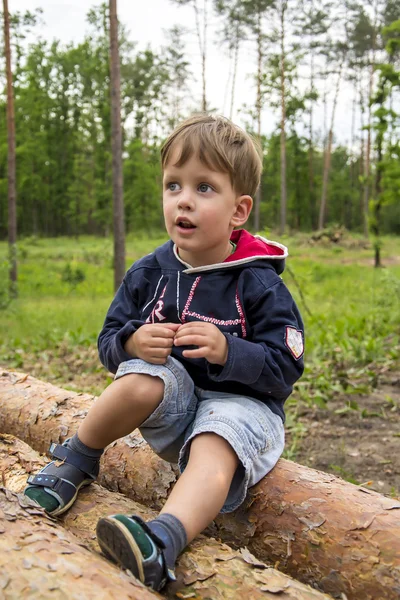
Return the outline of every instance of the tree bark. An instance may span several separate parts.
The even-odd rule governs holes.
[[[314,155],[313,122],[313,100],[311,97],[310,102],[309,125],[309,200],[309,204],[311,216],[311,228],[314,232],[316,228],[316,199],[315,188],[314,165]],[[310,93],[313,93],[314,89],[314,53],[310,43],[311,60],[310,73]]]
[[[252,599],[276,599],[276,588],[281,589],[280,598],[284,600],[328,600],[328,596],[324,595],[257,561],[258,567],[254,564],[254,560],[245,549],[238,551],[205,536],[199,536],[179,558],[176,572],[178,579],[178,583],[168,586],[164,593],[169,597],[175,596],[179,589],[184,598],[193,593],[199,600],[208,598],[229,600],[243,594]],[[156,513],[116,492],[111,492],[94,483],[82,491],[72,508],[60,518],[61,524],[92,551],[98,552],[95,532],[98,519],[108,514],[137,514],[147,521],[154,518]],[[23,442],[12,436],[0,435],[0,468],[3,475],[4,485],[13,492],[21,492],[24,488],[27,475],[35,472],[45,464],[45,460]]]
[[[201,58],[202,80],[202,96],[201,109],[203,113],[207,111],[206,82],[206,63],[207,41],[208,15],[207,17],[207,0],[203,0],[203,30],[201,33],[200,15],[197,0],[194,0],[193,5],[195,16],[196,30],[198,41]]]
[[[262,19],[261,12],[258,12],[257,19],[257,86],[256,107],[257,129],[257,138],[262,149],[261,130],[262,95],[261,87],[262,83],[262,64],[263,58],[262,35]],[[260,229],[260,210],[262,198],[262,180],[255,194],[254,209],[254,222],[254,229],[257,233]]]
[[[125,224],[123,194],[122,146],[122,134],[120,104],[120,70],[118,40],[118,22],[117,15],[116,0],[109,0],[110,24],[110,77],[111,99],[111,134],[112,156],[113,188],[113,219],[114,241],[114,292],[118,289],[123,279],[125,272]]]
[[[116,567],[101,557],[82,547],[76,538],[53,520],[46,516],[44,512],[22,497],[0,486],[0,595],[5,600],[16,600],[22,598],[42,600],[64,600],[68,598],[78,598],[82,600],[117,600],[121,598],[133,600],[152,600],[161,596],[143,587],[137,580],[123,573]]]
[[[17,219],[16,196],[16,151],[15,128],[14,101],[12,69],[11,64],[10,27],[10,21],[8,7],[8,0],[3,0],[4,40],[6,63],[7,93],[7,122],[8,144],[8,167],[7,171],[8,183],[8,234],[9,256],[9,281],[10,297],[14,298],[17,297]]]
[[[229,117],[231,120],[233,119],[234,105],[236,85],[236,80],[238,67],[239,49],[240,44],[239,29],[239,22],[236,26],[235,41],[234,50],[233,67],[232,84],[231,93],[230,110]]]
[[[240,547],[246,546],[260,559],[279,566],[281,570],[336,597],[344,593],[349,600],[397,600],[400,587],[400,502],[351,484],[330,475],[281,459],[275,469],[250,491],[244,504],[234,513],[219,516],[207,533]],[[94,398],[88,395],[66,391],[28,376],[4,371],[0,376],[0,432],[16,434],[39,451],[46,451],[51,441],[58,442],[73,434]],[[176,471],[152,452],[140,435],[135,433],[110,445],[104,455],[100,482],[110,489],[122,491],[126,495],[155,509],[161,506],[176,478]]]
[[[341,60],[333,104],[330,129],[328,136],[328,143],[325,155],[323,177],[323,186],[322,191],[318,226],[321,231],[325,224],[329,177],[330,171],[333,136],[334,122],[336,109],[338,99],[344,59],[344,55]]]
[[[282,235],[285,231],[286,226],[287,200],[286,173],[286,133],[285,129],[286,125],[286,108],[285,73],[285,61],[286,57],[285,52],[285,14],[287,7],[287,0],[281,0],[280,7],[281,37],[280,78],[281,76],[281,109],[280,154],[280,168],[281,179],[280,186],[281,190],[280,211],[280,234]]]

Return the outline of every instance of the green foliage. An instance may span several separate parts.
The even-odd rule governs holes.
[[[15,13],[13,21],[15,111],[16,115],[18,224],[19,236],[54,236],[109,235],[112,227],[112,210],[108,7],[104,2],[88,10],[88,32],[83,41],[65,46],[58,41],[51,43],[39,38],[28,46],[23,40],[39,21],[39,13]],[[167,45],[160,49],[148,48],[137,52],[124,26],[120,23],[119,34],[121,65],[121,114],[124,131],[124,194],[127,231],[148,233],[162,229],[160,146],[163,139],[180,118],[185,117],[190,71],[184,43],[185,30],[176,26],[169,31]],[[322,186],[323,156],[320,139],[308,140],[309,117],[317,98],[317,60],[327,49],[327,35],[332,17],[329,1],[320,0],[313,2],[288,2],[286,15],[289,35],[292,25],[296,36],[285,39],[286,133],[288,225],[290,230],[306,231],[315,228],[318,206]],[[391,58],[376,68],[385,84],[374,99],[374,122],[370,128],[377,141],[382,140],[382,155],[371,171],[369,180],[373,188],[375,174],[380,173],[379,214],[381,233],[400,232],[399,183],[400,151],[395,101],[389,106],[388,94],[396,85],[399,45],[399,24],[397,3],[388,3],[375,28],[369,14],[358,5],[349,5],[349,77],[355,80],[366,74],[374,33],[382,53],[385,44]],[[222,37],[232,51],[245,39],[260,38],[263,51],[263,96],[271,108],[280,106],[280,52],[274,19],[278,6],[273,0],[234,2],[218,1],[213,3],[224,22]],[[360,206],[360,195],[364,182],[362,161],[353,150],[337,145],[332,152],[327,224],[338,223],[353,231],[362,231],[364,219]],[[280,218],[280,132],[263,137],[264,165],[261,206],[261,227],[276,228]],[[7,156],[5,98],[0,97],[0,240],[7,236]],[[299,64],[309,67],[311,56],[315,58],[315,81],[309,87],[299,86]],[[376,28],[382,24],[387,25],[381,36]],[[263,35],[268,24],[271,36]],[[192,4],[191,0],[178,0],[182,4]],[[259,33],[259,15],[263,29]]]
[[[77,266],[73,266],[68,262],[62,272],[62,276],[61,277],[62,281],[66,282],[70,284],[71,288],[75,289],[79,283],[83,282],[86,278],[85,272],[81,268]]]
[[[387,258],[400,255],[399,239],[385,238],[383,259],[389,267],[378,271],[371,268],[370,250],[356,238],[348,238],[335,245],[321,242],[310,246],[308,237],[300,235],[285,241],[291,250],[290,264],[311,314],[305,310],[302,299],[290,273],[284,271],[284,279],[296,299],[305,321],[306,341],[306,371],[289,402],[290,407],[297,407],[299,401],[323,406],[336,394],[364,393],[376,383],[379,370],[384,370],[400,359],[400,334],[397,309],[400,304],[400,266],[392,265]],[[53,358],[65,363],[64,352],[73,357],[83,347],[95,350],[96,340],[112,296],[112,241],[108,238],[82,237],[78,240],[29,238],[24,240],[25,259],[20,262],[20,298],[4,307],[0,314],[0,364],[22,369],[29,365],[51,368]],[[143,236],[127,236],[127,266],[165,241],[166,235],[154,237],[151,232]],[[293,413],[290,422],[293,436],[292,453],[301,439],[302,429]],[[7,245],[0,242],[0,275],[6,272]],[[102,370],[94,355],[90,362],[92,370]],[[350,400],[346,410],[357,410]],[[274,233],[263,231],[263,235],[274,238]],[[89,368],[82,364],[79,369]]]

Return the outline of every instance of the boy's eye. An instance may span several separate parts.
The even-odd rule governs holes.
[[[166,186],[168,190],[173,192],[179,190],[179,184],[175,182],[172,182],[168,183],[167,186]]]
[[[212,187],[208,184],[203,183],[198,186],[198,190],[203,193],[205,193],[211,191],[212,191]]]

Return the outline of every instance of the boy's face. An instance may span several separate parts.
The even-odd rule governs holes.
[[[251,196],[238,196],[231,184],[229,174],[208,169],[195,154],[183,165],[179,167],[174,166],[181,154],[176,150],[165,168],[163,176],[163,206],[165,223],[168,234],[178,247],[180,258],[194,267],[222,262],[229,256],[231,248],[229,241],[233,227],[244,225],[251,211],[252,203]]]

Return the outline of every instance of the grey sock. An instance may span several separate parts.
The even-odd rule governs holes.
[[[91,458],[100,458],[104,451],[104,449],[94,449],[87,446],[81,442],[77,434],[70,438],[68,442],[68,447],[72,450],[76,452]]]
[[[187,535],[184,527],[180,520],[171,514],[166,513],[162,513],[154,520],[147,523],[149,527],[164,543],[166,547],[164,551],[164,554],[166,561],[168,567],[173,569],[177,558],[187,544]]]

